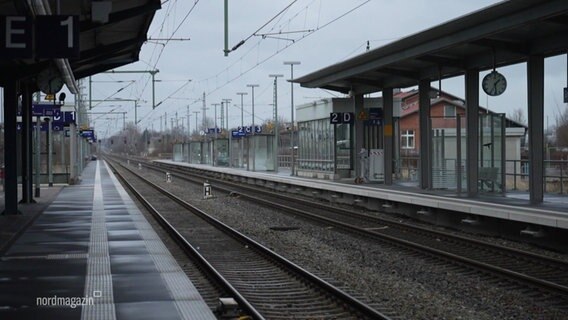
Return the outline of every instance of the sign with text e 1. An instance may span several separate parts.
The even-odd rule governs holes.
[[[353,113],[349,112],[334,112],[330,113],[330,124],[342,124],[346,123],[350,124],[353,123],[354,119]]]

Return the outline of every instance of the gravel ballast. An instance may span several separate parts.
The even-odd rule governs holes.
[[[434,258],[429,258],[387,245],[383,245],[355,236],[345,234],[331,227],[316,225],[309,221],[259,206],[232,196],[215,192],[215,199],[202,200],[202,186],[174,179],[173,183],[165,183],[164,175],[144,170],[145,176],[174,192],[196,206],[269,247],[308,270],[340,287],[369,304],[388,306],[403,319],[568,319],[568,313],[548,307],[537,298],[533,300],[514,289],[506,290],[495,281],[491,283],[473,271],[469,272],[458,266],[449,266]],[[496,243],[503,241],[495,238]],[[540,251],[532,247],[532,251]]]

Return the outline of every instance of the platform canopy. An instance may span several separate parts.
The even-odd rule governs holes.
[[[545,57],[566,53],[568,49],[568,0],[547,1],[537,0],[524,0],[522,1],[505,1],[463,16],[344,61],[293,80],[308,88],[323,88],[344,93],[362,94],[380,91],[384,88],[401,88],[415,86],[419,80],[426,79],[436,80],[453,77],[464,74],[467,69],[485,70],[526,61],[529,55],[541,55]]]
[[[68,71],[73,74],[73,78],[78,79],[138,61],[141,47],[146,40],[146,35],[156,10],[161,8],[161,0],[107,0],[103,1],[85,0],[61,0],[57,1],[39,0],[0,0],[0,16],[31,16],[55,14],[68,15],[78,15],[80,24],[80,53],[78,58],[62,59],[55,60],[67,60]],[[4,85],[7,81],[22,80],[35,75],[52,63],[50,59],[0,59],[0,85]],[[69,87],[69,75],[63,74]]]

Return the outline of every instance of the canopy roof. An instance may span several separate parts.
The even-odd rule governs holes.
[[[76,79],[82,78],[134,62],[138,60],[141,47],[146,40],[146,35],[156,10],[161,8],[160,0],[110,0],[104,1],[111,6],[108,16],[103,14],[105,22],[93,21],[92,3],[97,1],[87,0],[59,0],[60,5],[59,12],[63,15],[78,15],[80,22],[80,54],[79,58],[68,60],[70,68]],[[52,63],[49,59],[2,59],[0,63],[0,85],[9,80],[18,79],[22,80],[32,77]],[[38,1],[0,0],[0,15],[15,15],[28,16],[35,15],[34,8],[30,3]],[[57,11],[56,1],[47,1],[37,0],[49,4],[49,9],[54,15]]]
[[[544,1],[540,0],[516,0],[502,2],[463,16],[336,64],[293,80],[307,88],[322,88],[346,93],[350,92],[361,94],[380,91],[384,88],[403,88],[416,85],[420,79],[443,79],[464,74],[467,69],[484,70],[518,63],[526,61],[529,55],[542,55],[546,57],[565,53],[568,49],[568,1],[564,0]]]

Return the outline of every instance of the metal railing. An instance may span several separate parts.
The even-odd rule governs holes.
[[[545,160],[544,181],[544,192],[561,194],[568,193],[568,160]],[[529,183],[529,160],[506,160],[507,166],[506,174],[507,180],[507,188],[513,190],[528,191]]]
[[[549,193],[568,194],[568,160],[545,160],[544,181],[544,192]],[[529,160],[505,160],[505,191],[529,191]],[[401,181],[416,181],[418,174],[419,157],[402,157],[396,164],[398,176],[396,177]],[[450,175],[455,174],[456,170],[455,166],[450,163],[445,167],[446,174]],[[440,174],[440,167],[437,167],[432,170]],[[446,160],[455,164],[455,159],[444,159]],[[466,179],[466,174],[463,170],[462,179]],[[465,167],[465,159],[462,165],[462,171]],[[462,186],[465,186],[465,182],[462,182]],[[483,167],[489,167],[488,165]]]

